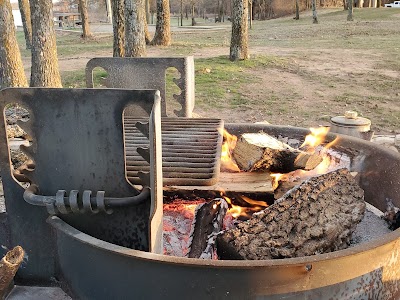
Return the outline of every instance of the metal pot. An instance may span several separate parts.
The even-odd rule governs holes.
[[[331,132],[352,136],[367,140],[371,140],[374,132],[370,130],[371,125],[371,121],[367,118],[359,117],[357,112],[353,111],[346,111],[344,116],[338,116],[331,118]]]

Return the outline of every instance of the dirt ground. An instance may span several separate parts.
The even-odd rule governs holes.
[[[228,85],[226,93],[212,101],[207,98],[210,93],[202,93],[208,87],[197,82],[196,89],[197,104],[194,113],[200,116],[223,118],[227,122],[268,122],[273,124],[309,127],[328,124],[331,117],[344,114],[346,110],[356,110],[361,116],[371,119],[373,130],[380,134],[400,134],[400,105],[398,105],[400,68],[398,49],[400,41],[400,30],[397,25],[400,14],[392,10],[378,9],[365,9],[355,10],[355,21],[351,23],[345,21],[346,11],[328,9],[319,11],[320,24],[316,25],[311,24],[310,13],[302,13],[300,21],[293,21],[291,17],[259,22],[254,21],[254,27],[250,32],[250,52],[252,57],[267,56],[284,61],[282,65],[265,67],[261,66],[242,70],[249,80],[241,84],[233,97]],[[205,29],[197,29],[173,30],[173,43],[171,47],[147,47],[147,57],[194,55],[195,61],[229,56],[230,24],[220,24],[215,30]],[[93,57],[112,56],[111,35],[107,33],[96,33],[95,41],[90,44],[102,43],[107,40],[107,46],[87,49],[82,48],[78,51],[59,52],[59,66],[62,74],[83,70],[88,60]],[[58,33],[58,46],[64,46],[61,37],[77,33]],[[29,57],[25,55],[24,62],[28,73],[30,65]],[[232,104],[232,97],[239,98],[239,104]]]

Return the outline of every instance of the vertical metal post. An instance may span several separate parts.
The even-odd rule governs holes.
[[[150,118],[149,126],[150,152],[150,177],[151,199],[149,222],[149,251],[153,253],[163,254],[163,186],[162,163],[162,153],[161,130],[161,101],[160,92],[157,91],[153,108]]]

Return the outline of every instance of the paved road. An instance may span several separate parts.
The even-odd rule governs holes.
[[[205,25],[187,26],[175,26],[178,24],[171,24],[171,31],[174,32],[193,32],[201,30],[204,31],[227,30],[226,29],[230,28],[230,24],[231,23],[227,22],[225,23],[217,26],[204,24]],[[94,23],[90,24],[90,29],[92,33],[111,33],[113,32],[111,24],[101,23]],[[149,25],[148,27],[150,32],[155,32],[155,25]],[[75,31],[77,30],[72,30]]]

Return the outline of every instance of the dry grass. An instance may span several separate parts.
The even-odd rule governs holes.
[[[399,103],[400,87],[400,28],[398,24],[400,17],[400,10],[380,8],[382,9],[355,9],[355,22],[346,22],[346,13],[342,10],[327,9],[319,12],[319,25],[312,24],[310,13],[304,13],[298,22],[290,17],[265,21],[255,21],[254,26],[250,33],[250,48],[252,55],[251,61],[233,63],[228,60],[230,33],[229,23],[217,24],[225,29],[173,33],[173,46],[160,48],[150,47],[148,51],[150,56],[185,55],[194,55],[196,62],[196,113],[206,116],[220,117],[229,122],[237,122],[268,121],[272,123],[306,127],[326,124],[331,116],[341,114],[346,110],[353,109],[372,120],[374,130],[386,133],[393,132],[400,133],[400,107]],[[85,42],[81,41],[77,33],[58,34],[58,48],[65,86],[75,87],[84,86],[83,73],[86,57],[110,55],[112,44],[111,35]],[[169,94],[174,93],[174,87],[168,87]],[[29,56],[29,52],[23,51],[23,56]],[[23,42],[20,34],[18,39]]]

